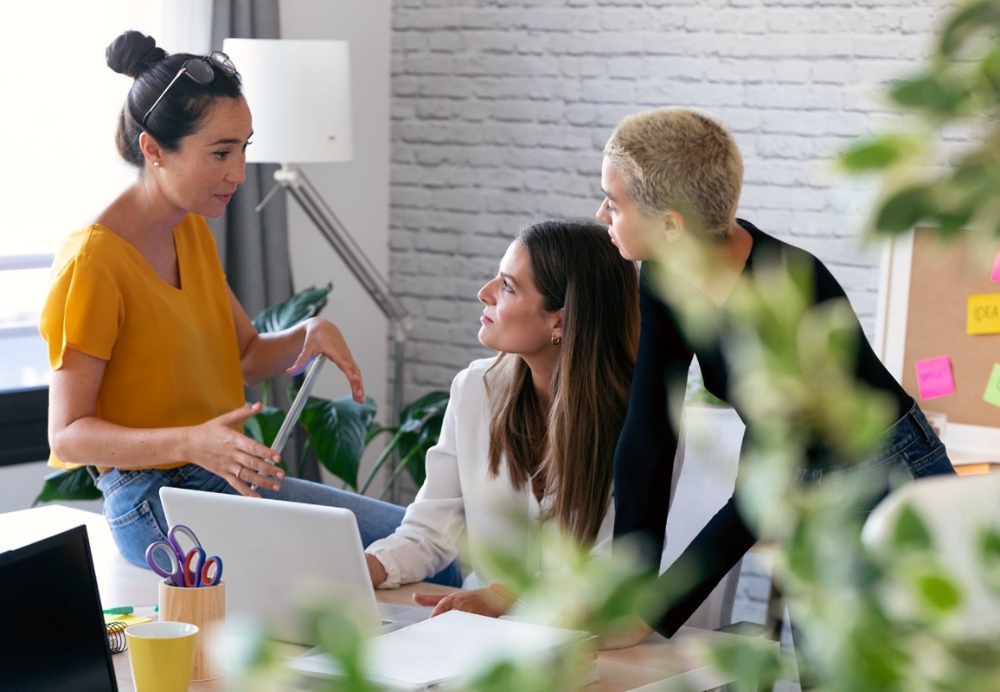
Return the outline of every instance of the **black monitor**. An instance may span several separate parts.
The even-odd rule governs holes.
[[[79,526],[27,546],[0,554],[0,690],[118,692],[86,526]]]

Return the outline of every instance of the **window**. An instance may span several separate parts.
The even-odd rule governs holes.
[[[26,430],[40,418],[43,439],[49,375],[46,347],[36,328],[45,295],[53,256],[64,236],[88,223],[134,178],[134,172],[118,158],[114,145],[115,121],[132,80],[107,68],[104,58],[105,47],[122,31],[132,27],[154,36],[169,51],[208,52],[212,0],[86,0],[35,0],[0,7],[0,44],[5,68],[0,74],[0,88],[6,107],[0,133],[0,150],[4,158],[0,171],[0,201],[5,229],[0,235],[0,415],[18,410],[18,430]],[[42,459],[36,431],[25,444],[27,459],[14,454],[0,455],[0,464]],[[13,424],[9,416],[0,419],[0,435]]]

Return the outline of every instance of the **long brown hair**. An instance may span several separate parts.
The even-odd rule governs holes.
[[[488,381],[493,404],[490,426],[489,471],[497,476],[504,456],[513,486],[519,489],[529,483],[554,497],[549,512],[565,531],[583,543],[592,543],[609,507],[614,451],[626,414],[639,334],[638,279],[635,264],[622,258],[610,240],[605,226],[588,220],[554,219],[535,223],[522,230],[516,240],[527,253],[534,284],[543,297],[546,311],[564,309],[562,344],[552,379],[550,404],[546,412],[535,391],[527,364],[517,355],[502,353],[490,370]]]

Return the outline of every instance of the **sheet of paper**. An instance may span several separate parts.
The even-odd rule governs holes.
[[[990,334],[1000,333],[1000,294],[979,294],[968,296],[967,325],[967,333],[971,335]]]
[[[982,399],[996,406],[1000,407],[1000,364],[995,363],[984,394]]]
[[[1000,283],[1000,251],[999,249],[995,258],[991,274],[991,281]]]
[[[367,670],[372,679],[393,689],[424,690],[480,672],[494,661],[515,659],[522,661],[533,656],[540,656],[570,642],[592,638],[589,633],[474,615],[460,611],[450,611],[441,615],[393,632],[374,637],[368,642]],[[289,667],[314,674],[337,675],[338,667],[323,654],[288,660]]]
[[[933,358],[917,361],[915,367],[920,398],[926,400],[955,394],[956,392],[952,368],[949,356],[940,356]]]
[[[401,682],[419,688],[468,675],[480,670],[491,661],[503,658],[521,658],[546,651],[573,640],[588,637],[587,633],[491,618],[458,611],[449,612],[403,629],[373,638],[369,644],[368,658],[371,671],[380,677]]]

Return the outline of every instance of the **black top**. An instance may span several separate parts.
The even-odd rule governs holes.
[[[668,391],[683,392],[692,358],[697,356],[707,391],[729,403],[731,365],[721,345],[734,336],[733,327],[724,323],[716,336],[695,342],[686,338],[679,326],[679,318],[670,307],[659,299],[651,282],[651,264],[644,262],[640,287],[641,332],[628,413],[615,454],[614,473],[615,501],[615,537],[634,534],[642,537],[645,559],[658,565],[662,553],[678,434],[672,422],[681,420],[680,415],[668,415],[669,402],[679,403],[683,397],[668,397]],[[741,516],[734,498],[730,498],[676,561],[658,579],[663,592],[674,594],[664,616],[652,626],[668,637],[680,627],[757,539]],[[847,297],[843,289],[822,262],[809,253],[766,234],[740,218],[736,221],[751,234],[753,245],[740,279],[760,271],[804,264],[813,269],[814,304]],[[911,408],[913,400],[881,364],[856,321],[857,329],[856,377],[891,396],[896,400],[898,420]],[[827,468],[832,460],[821,444],[810,450],[802,465],[806,468]],[[703,574],[699,582],[677,592],[688,574]],[[705,302],[704,309],[721,312],[705,295],[692,291]],[[736,410],[745,422],[749,419],[737,405]]]

